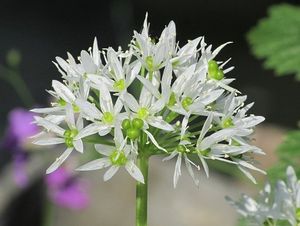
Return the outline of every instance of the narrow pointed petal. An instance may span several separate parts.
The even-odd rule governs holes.
[[[147,120],[147,121],[151,126],[167,131],[172,131],[174,130],[173,126],[166,122],[161,118],[160,117],[156,117],[152,116],[154,117],[149,117]]]
[[[107,145],[100,144],[96,144],[95,147],[96,151],[103,155],[108,156],[110,155],[115,148],[115,147]]]
[[[63,135],[65,131],[65,130],[53,123],[47,120],[37,116],[35,116],[35,121],[37,124],[38,125],[43,127],[47,130],[55,133],[61,136],[63,136]]]
[[[84,149],[83,151],[84,147],[83,149],[83,143],[81,139],[77,140],[74,140],[73,143],[74,147],[78,152],[83,153]]]
[[[43,139],[40,139],[36,141],[33,142],[34,144],[39,145],[52,145],[64,143],[64,139],[62,138],[47,138]]]
[[[67,86],[66,86],[60,82],[55,80],[52,81],[52,86],[55,91],[59,97],[63,99],[64,100],[69,103],[73,103],[75,100],[76,99],[74,95]]]
[[[89,54],[89,53],[83,50],[82,52],[81,50],[80,60],[81,58],[82,65],[84,69],[87,73],[96,73],[97,69],[97,67],[94,63],[92,58]]]
[[[71,153],[73,149],[74,148],[70,148],[66,149],[62,155],[56,159],[56,161],[47,169],[46,174],[49,174],[53,172],[57,169],[58,169],[61,164],[66,160]]]
[[[136,166],[132,160],[131,160],[127,162],[125,166],[126,169],[131,176],[138,181],[144,184],[145,182],[144,183],[144,178],[142,173],[138,167]]]
[[[78,171],[86,171],[97,170],[108,167],[109,165],[110,167],[110,162],[108,158],[100,158],[102,159],[97,159],[87,163],[81,166],[76,169]]]
[[[118,170],[119,168],[119,166],[116,166],[114,165],[112,166],[108,169],[104,175],[104,181],[107,181],[113,177]]]
[[[182,156],[183,155],[179,154],[175,165],[175,169],[173,179],[173,184],[174,188],[176,188],[178,181],[179,177],[181,174],[181,164]]]
[[[146,130],[142,130],[147,134],[148,137],[151,141],[158,149],[163,151],[166,152],[167,152],[167,150],[159,145],[151,133]]]

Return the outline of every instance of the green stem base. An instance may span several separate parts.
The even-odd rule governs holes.
[[[149,156],[145,155],[139,155],[137,159],[137,165],[143,174],[145,183],[144,184],[139,182],[137,182],[136,187],[136,226],[147,226],[147,210],[148,190],[148,168]]]

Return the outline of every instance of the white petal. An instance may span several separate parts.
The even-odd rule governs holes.
[[[137,112],[139,109],[139,105],[135,98],[130,94],[129,93],[125,93],[122,98],[123,102],[124,100],[126,104],[132,111]]]
[[[163,120],[162,118],[153,116],[152,117],[148,117],[147,121],[151,126],[167,131],[172,131],[174,130],[173,126]]]
[[[47,169],[46,174],[49,174],[56,170],[68,157],[71,153],[73,149],[74,148],[70,148],[66,149],[62,155],[58,158],[56,160],[51,166]]]
[[[209,175],[209,168],[206,161],[205,160],[200,154],[199,157],[201,161],[203,167],[206,175],[208,179]]]
[[[111,131],[112,127],[111,125],[101,124],[99,125],[99,129],[100,129],[98,133],[100,136],[104,136],[106,135]]]
[[[101,125],[100,127],[99,123],[94,123],[90,124],[81,130],[79,132],[75,138],[76,139],[81,139],[81,138],[89,136],[97,133],[101,130]]]
[[[100,144],[96,144],[95,147],[96,151],[103,155],[107,156],[111,156],[110,155],[115,148],[115,147],[107,145]]]
[[[83,50],[82,49],[80,57],[82,65],[84,69],[87,73],[96,73],[97,69],[97,67],[94,63],[92,58],[89,54],[89,53]]]
[[[42,126],[46,129],[46,130],[51,131],[61,136],[63,136],[63,135],[65,131],[65,130],[53,123],[47,120],[37,116],[34,117],[37,124],[37,125]]]
[[[160,94],[157,88],[147,79],[139,75],[137,75],[137,77],[140,81],[146,88],[148,91],[152,93],[152,95],[153,95],[158,99],[160,98]]]
[[[249,171],[244,168],[240,166],[237,167],[255,184],[257,184],[256,180],[255,179],[251,174]]]
[[[74,113],[73,108],[71,104],[67,104],[66,109],[66,116],[65,120],[67,123],[69,127],[69,128],[73,129],[76,128],[75,121]]]
[[[266,174],[266,172],[260,169],[245,161],[239,159],[235,159],[234,157],[234,161],[235,161],[244,168],[246,168],[257,171],[263,174]]]
[[[113,112],[113,105],[111,95],[108,89],[105,84],[101,84],[100,87],[100,105],[102,112]]]
[[[210,92],[206,95],[203,97],[201,97],[201,102],[205,105],[207,105],[213,102],[218,98],[221,96],[224,91],[225,90],[218,89],[220,90],[215,90]]]
[[[108,167],[110,164],[110,160],[107,158],[100,158],[102,159],[97,159],[87,163],[81,166],[76,169],[78,171],[85,171],[96,170]]]
[[[201,132],[199,138],[197,142],[197,145],[200,144],[200,143],[203,139],[206,134],[210,128],[212,124],[213,116],[213,115],[214,114],[210,113],[207,118],[201,130]]]
[[[213,58],[227,45],[232,43],[234,42],[227,42],[223,44],[218,47],[212,52],[212,57],[213,55],[212,59]]]
[[[213,144],[217,143],[223,140],[225,140],[236,134],[236,131],[232,129],[225,129],[218,131],[207,137],[203,139],[200,145],[200,149],[202,150],[206,150],[208,148]]]
[[[99,110],[95,105],[96,104],[92,104],[87,101],[81,99],[77,99],[79,100],[76,100],[76,104],[80,109],[82,114],[83,112],[84,116],[93,120],[94,119],[100,119],[102,117],[102,113]]]
[[[116,76],[116,79],[119,80],[123,79],[124,78],[123,71],[121,63],[118,58],[115,52],[112,48],[109,48],[107,55],[108,61],[111,68]]]
[[[167,150],[161,147],[157,142],[151,133],[146,130],[142,130],[147,134],[148,138],[150,138],[151,142],[160,150],[165,151],[163,152],[167,152]]]
[[[131,160],[127,162],[125,166],[126,169],[131,176],[138,181],[144,184],[144,178],[142,173],[138,167],[136,166],[132,160]]]
[[[265,120],[265,118],[261,116],[250,116],[246,118],[244,118],[235,122],[235,125],[238,127],[248,128],[253,127]]]
[[[178,153],[179,152],[173,151],[170,155],[162,159],[164,160],[161,161],[167,161],[173,159]]]
[[[104,181],[106,181],[110,179],[111,179],[112,175],[113,177],[118,170],[119,168],[119,166],[114,166],[114,165],[112,166],[108,169],[104,175]]]
[[[55,91],[59,97],[63,99],[64,100],[69,103],[73,103],[75,100],[76,99],[74,95],[67,86],[66,86],[60,82],[55,80],[52,81],[52,86]]]
[[[77,140],[74,140],[73,143],[74,147],[78,152],[83,153],[83,143],[81,139]]]
[[[93,59],[95,64],[99,66],[101,60],[100,59],[99,49],[98,46],[97,39],[95,36],[93,44]]]
[[[199,184],[199,179],[196,178],[192,168],[192,166],[189,159],[187,157],[185,153],[184,156],[185,162],[188,172],[192,178],[194,182],[196,185],[197,187]]]
[[[58,112],[62,111],[64,109],[61,107],[51,107],[47,108],[39,108],[31,109],[30,111],[37,113],[42,113],[47,114],[51,113]]]
[[[179,177],[181,174],[181,164],[182,156],[183,155],[179,154],[175,165],[175,169],[173,179],[173,185],[175,189],[176,187],[176,186],[178,182]]]
[[[51,145],[60,144],[65,142],[63,138],[43,138],[45,139],[40,139],[36,141],[33,142],[34,144],[39,145]]]

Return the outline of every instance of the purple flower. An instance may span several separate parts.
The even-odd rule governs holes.
[[[87,191],[88,187],[86,183],[70,173],[66,168],[60,167],[59,169],[45,177],[48,188],[50,200],[56,204],[56,205],[74,210],[80,210],[86,208],[90,202],[90,198]]]
[[[3,147],[8,148],[15,151],[21,151],[21,152],[25,149],[25,145],[28,140],[28,138],[38,133],[39,129],[36,125],[32,123],[34,120],[34,113],[30,112],[27,110],[20,108],[16,108],[9,113],[8,120],[8,126],[3,145]]]
[[[17,185],[21,187],[26,187],[28,183],[28,180],[26,172],[26,166],[28,155],[26,151],[25,151],[28,138],[34,135],[39,132],[38,127],[32,123],[34,119],[34,114],[24,109],[20,108],[16,108],[9,113],[8,118],[8,125],[5,136],[3,140],[1,145],[4,150],[9,152],[11,156],[13,161],[14,175],[14,179]]]

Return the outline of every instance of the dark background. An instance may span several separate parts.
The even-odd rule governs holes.
[[[252,1],[230,0],[223,1],[209,0],[174,0],[170,1],[164,0],[140,1],[136,0],[88,1],[38,1],[34,2],[10,0],[1,0],[0,7],[0,62],[4,63],[5,53],[11,48],[17,48],[22,52],[23,56],[21,71],[38,104],[43,105],[47,104],[47,94],[44,90],[51,88],[51,79],[59,79],[59,74],[51,62],[57,55],[66,58],[67,50],[75,56],[79,56],[80,50],[85,49],[92,45],[93,37],[98,37],[100,47],[115,46],[121,45],[125,48],[133,33],[133,29],[140,30],[146,12],[149,11],[150,30],[153,36],[159,36],[162,29],[170,20],[174,20],[177,26],[178,39],[182,45],[189,39],[205,35],[207,43],[211,43],[215,47],[229,40],[235,42],[224,50],[219,58],[227,59],[232,56],[232,63],[236,68],[230,75],[238,80],[233,84],[249,96],[249,100],[257,102],[253,112],[266,116],[268,122],[274,122],[281,125],[294,127],[299,117],[299,113],[300,101],[296,99],[300,84],[295,82],[292,76],[280,78],[274,76],[272,71],[267,71],[262,68],[262,63],[254,58],[251,54],[245,38],[246,32],[257,23],[260,18],[266,16],[268,6],[282,2],[274,0],[262,0]],[[9,110],[21,104],[19,99],[9,85],[1,81],[0,86],[0,115],[2,127]],[[285,1],[294,4],[300,1]]]
[[[245,37],[247,31],[256,24],[259,19],[266,16],[268,7],[283,1],[259,0],[255,1],[231,0],[222,1],[210,0],[175,0],[169,1],[163,0],[141,1],[136,0],[88,1],[33,1],[0,0],[0,63],[5,65],[5,53],[12,48],[19,49],[23,56],[21,67],[21,73],[33,94],[37,105],[46,105],[48,96],[44,89],[50,89],[52,79],[59,79],[60,75],[51,61],[57,56],[61,56],[65,58],[67,50],[75,56],[79,56],[80,50],[85,49],[92,45],[93,38],[97,35],[100,47],[110,46],[115,47],[119,45],[125,47],[131,38],[134,29],[140,31],[144,19],[145,13],[149,12],[150,29],[152,36],[159,36],[163,28],[171,20],[176,21],[178,40],[182,46],[186,40],[205,35],[207,43],[211,43],[215,47],[229,40],[235,42],[224,50],[218,59],[225,60],[232,56],[232,64],[237,68],[229,74],[238,80],[233,85],[249,96],[249,101],[255,101],[256,104],[252,112],[260,115],[264,115],[269,123],[275,123],[282,126],[295,127],[300,117],[299,111],[300,103],[298,96],[299,92],[299,82],[295,82],[293,76],[279,78],[274,75],[272,71],[263,70],[262,62],[252,56]],[[39,216],[42,211],[39,205],[31,201],[42,196],[34,189],[30,189],[27,198],[19,199],[19,204],[15,204],[7,210],[10,216],[14,216],[14,211],[18,212],[18,218],[10,217],[9,225],[35,225],[39,225]],[[6,126],[6,115],[12,108],[23,105],[14,90],[5,82],[0,81],[0,130]],[[284,1],[294,4],[300,3],[295,1]]]

